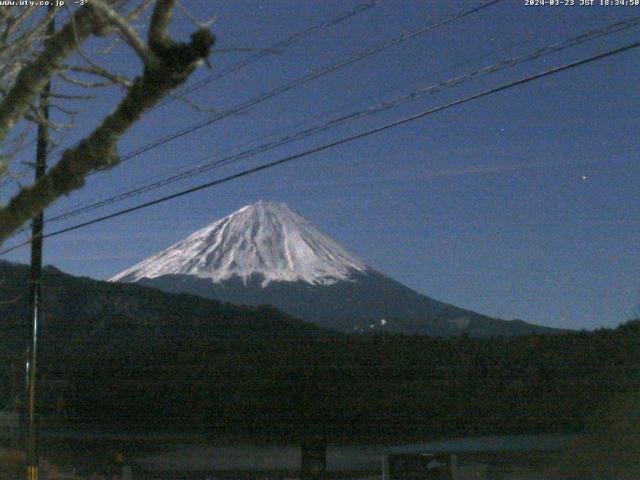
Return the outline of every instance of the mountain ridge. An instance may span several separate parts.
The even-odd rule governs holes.
[[[334,331],[355,334],[397,333],[407,335],[425,335],[446,337],[462,335],[469,335],[475,337],[514,336],[543,333],[548,334],[562,333],[566,331],[532,324],[519,320],[501,320],[441,302],[420,294],[379,273],[369,274],[329,285],[310,285],[303,282],[274,282],[265,287],[260,286],[259,278],[246,283],[236,278],[218,284],[184,275],[159,277],[154,279],[143,279],[138,282],[143,285],[169,292],[186,293],[235,304],[257,305],[270,304],[297,318]]]
[[[244,207],[221,219],[113,277],[111,281],[136,282],[170,292],[190,293],[216,300],[249,305],[270,304],[291,315],[324,328],[346,333],[374,333],[383,332],[419,335],[453,336],[463,334],[475,336],[522,335],[533,333],[558,333],[562,331],[518,321],[505,321],[439,301],[417,292],[372,268],[283,203],[261,201]]]
[[[45,314],[41,327],[44,349],[81,350],[89,354],[94,350],[115,351],[137,349],[180,339],[198,338],[200,340],[225,338],[280,337],[307,338],[318,335],[334,336],[334,333],[302,321],[269,306],[240,306],[183,293],[164,292],[141,284],[114,283],[70,275],[48,265],[43,270],[42,300]],[[0,335],[0,347],[6,351],[23,348],[29,333],[29,320],[28,296],[24,294],[29,279],[29,266],[0,260],[0,277],[3,281],[0,293],[0,315],[3,319]]]
[[[193,233],[179,242],[112,277],[110,281],[136,281],[142,278],[155,278],[170,274],[185,274],[208,279],[215,283],[237,277],[247,279],[257,273],[264,277],[261,285],[265,286],[274,281],[293,281],[302,280],[312,284],[328,284],[348,278],[351,272],[368,270],[367,265],[282,202],[259,202],[249,205]]]

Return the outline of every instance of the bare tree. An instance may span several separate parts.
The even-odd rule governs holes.
[[[125,90],[114,110],[103,118],[93,130],[74,146],[63,151],[58,162],[37,182],[20,190],[0,211],[0,244],[27,221],[61,196],[83,186],[86,176],[93,171],[118,165],[117,144],[122,135],[138,121],[143,114],[187,80],[193,71],[208,58],[215,39],[207,28],[198,28],[187,42],[179,42],[169,37],[168,30],[177,0],[92,0],[72,11],[59,7],[48,10],[31,7],[0,7],[0,145],[2,149],[0,171],[7,175],[7,161],[23,142],[29,123],[44,123],[49,128],[60,130],[72,126],[57,124],[39,115],[38,98],[45,87],[54,77],[83,89],[117,84]],[[141,72],[131,80],[106,67],[114,64],[114,60],[99,62],[90,59],[83,53],[82,45],[92,37],[110,37],[123,41],[141,59]],[[61,27],[47,34],[47,26],[52,16],[65,18]],[[145,18],[142,30],[146,31],[145,39],[133,23]],[[57,108],[69,117],[75,113],[58,103]],[[53,100],[62,101],[70,96],[53,94]]]

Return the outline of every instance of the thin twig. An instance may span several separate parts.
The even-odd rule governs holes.
[[[111,24],[115,26],[122,37],[125,41],[138,55],[146,65],[151,65],[158,61],[153,53],[144,43],[137,33],[123,17],[102,0],[92,0],[91,5],[103,15]]]

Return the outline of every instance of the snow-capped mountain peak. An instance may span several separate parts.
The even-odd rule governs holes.
[[[236,276],[245,281],[256,275],[262,277],[262,286],[277,281],[302,281],[316,285],[327,285],[342,280],[348,280],[352,273],[370,270],[367,265],[283,203],[260,201],[254,204],[246,206],[226,217],[209,225],[163,251],[114,276],[110,281],[123,281],[134,282],[144,278],[155,278],[167,275],[183,274],[211,280],[215,284]]]

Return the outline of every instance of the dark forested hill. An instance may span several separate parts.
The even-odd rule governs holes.
[[[190,342],[231,337],[249,338],[254,337],[301,337],[330,334],[326,331],[295,319],[271,307],[251,307],[237,306],[185,294],[172,294],[139,285],[110,283],[65,274],[52,267],[45,267],[43,278],[43,321],[41,327],[41,348],[45,351],[65,351],[73,354],[140,350],[161,345],[186,344]],[[27,297],[28,287],[28,267],[0,261],[0,345],[4,352],[19,351],[23,349],[28,333],[29,317]]]
[[[151,279],[143,278],[138,283],[170,292],[186,292],[208,298],[249,305],[270,304],[294,316],[335,331],[353,333],[399,333],[411,335],[456,336],[463,334],[478,337],[529,335],[534,333],[549,334],[562,334],[567,331],[528,323],[521,320],[501,320],[438,301],[416,292],[396,281],[377,272],[370,271],[365,274],[355,272],[348,281],[341,281],[328,285],[313,285],[303,282],[273,282],[265,286],[261,285],[261,277],[255,277],[243,280],[237,277],[220,283],[213,283],[209,280],[186,275],[169,275]]]
[[[380,334],[369,336],[336,335],[305,324],[270,308],[237,307],[187,295],[168,294],[137,285],[108,283],[72,277],[47,268],[44,292],[46,317],[41,337],[43,349],[40,362],[42,411],[63,418],[63,428],[86,425],[110,427],[119,430],[171,430],[235,434],[289,441],[300,435],[319,432],[336,439],[389,436],[416,437],[471,434],[575,431],[581,429],[596,407],[640,389],[640,322],[631,322],[614,330],[514,337],[476,338],[468,336],[449,338]],[[26,309],[24,293],[28,269],[0,262],[2,312],[0,380],[0,400],[4,405],[19,388],[10,386],[23,361]],[[58,411],[62,394],[64,411]]]
[[[597,407],[606,407],[611,399],[636,391],[640,386],[640,322],[613,330],[552,336],[539,335],[513,338],[474,339],[469,337],[445,338],[405,336],[339,337],[316,337],[302,341],[289,338],[250,338],[192,342],[188,345],[161,345],[143,352],[95,356],[73,368],[76,388],[75,415],[87,421],[108,421],[144,428],[175,428],[214,433],[239,433],[250,437],[265,436],[280,440],[317,432],[342,440],[384,436],[421,437],[451,435],[580,431]]]

